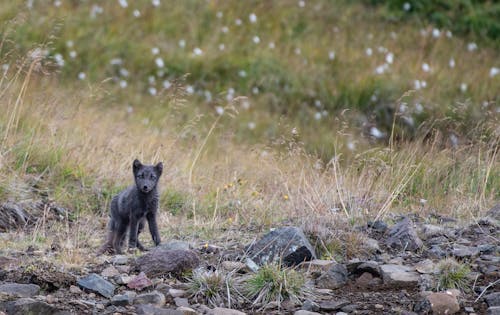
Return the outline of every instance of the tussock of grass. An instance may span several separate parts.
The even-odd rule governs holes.
[[[470,267],[463,263],[459,262],[452,258],[446,258],[438,263],[437,268],[438,281],[436,290],[440,291],[448,289],[458,289],[462,291],[466,291],[470,289],[469,285],[470,281],[468,276],[471,270]]]
[[[288,269],[284,268],[279,265],[265,265],[254,274],[249,277],[245,282],[245,290],[251,301],[253,301],[253,305],[257,305],[264,306],[270,302],[276,302],[279,308],[283,301],[288,299],[297,304],[307,297],[308,291],[305,285],[305,278],[300,273],[293,269]]]
[[[192,274],[188,279],[188,283],[189,287],[188,292],[194,299],[200,303],[207,304],[213,307],[219,307],[224,305],[230,307],[233,305],[237,304],[240,299],[240,295],[234,284],[233,274],[218,270],[214,271],[199,269],[195,269]]]

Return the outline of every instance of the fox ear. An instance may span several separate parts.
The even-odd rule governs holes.
[[[163,164],[164,163],[160,162],[155,166],[155,170],[157,171],[158,175],[161,175],[163,170]]]
[[[137,159],[136,158],[133,162],[133,169],[134,173],[139,170],[143,166],[141,162]]]

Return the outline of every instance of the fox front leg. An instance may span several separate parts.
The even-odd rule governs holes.
[[[148,224],[151,236],[155,246],[158,246],[161,242],[160,234],[159,233],[157,224],[156,219],[156,212],[149,212],[147,215]]]

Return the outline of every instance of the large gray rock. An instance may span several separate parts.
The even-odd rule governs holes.
[[[158,247],[135,260],[135,269],[146,273],[147,276],[152,277],[156,277],[168,275],[181,275],[183,272],[191,270],[197,267],[200,263],[198,255],[194,252],[190,250],[167,250]]]
[[[500,306],[496,306],[494,307],[490,307],[487,309],[487,313],[485,314],[490,315],[499,315],[500,313]]]
[[[350,304],[350,301],[343,299],[339,300],[333,300],[321,302],[319,305],[320,309],[324,311],[333,311],[340,310],[341,308],[346,306]]]
[[[337,289],[343,286],[347,283],[348,279],[348,272],[346,266],[339,264],[335,264],[329,269],[325,272],[321,274],[321,276],[316,279],[316,287],[324,289]]]
[[[40,290],[40,286],[33,284],[28,284],[10,283],[7,283],[0,285],[0,293],[4,294],[5,295],[17,297],[26,298],[34,296],[38,294]]]
[[[413,222],[407,217],[405,218],[390,228],[388,234],[388,238],[386,241],[386,245],[393,248],[405,250],[414,251],[423,247],[423,242],[418,236],[413,226]]]
[[[405,266],[392,264],[386,264],[380,266],[382,276],[384,284],[390,284],[396,286],[404,287],[415,286],[418,284],[420,278],[419,273],[415,272],[413,268]]]
[[[37,315],[39,314],[50,315],[58,313],[59,311],[58,309],[44,302],[38,301],[31,298],[22,298],[11,302],[7,302],[5,309],[7,314],[12,315]]]
[[[115,286],[111,283],[104,279],[100,276],[94,273],[78,280],[77,283],[81,288],[89,290],[98,293],[107,298],[111,298],[114,294]]]
[[[468,258],[479,255],[479,251],[480,252],[478,247],[472,247],[458,244],[454,244],[452,252],[453,256],[461,258]]]
[[[248,254],[251,259],[260,265],[275,263],[280,262],[287,266],[297,265],[305,261],[311,260],[317,258],[314,249],[300,228],[294,227],[285,227],[276,229],[266,234],[258,241],[252,244],[248,248]]]

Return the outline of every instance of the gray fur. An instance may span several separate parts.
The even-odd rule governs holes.
[[[123,246],[127,230],[129,231],[129,241],[128,245],[130,249],[137,248],[145,252],[146,248],[139,241],[138,236],[144,228],[145,222],[147,220],[152,239],[156,246],[161,242],[156,220],[159,198],[157,187],[158,181],[162,173],[163,165],[161,162],[154,166],[150,165],[143,165],[137,158],[133,163],[133,171],[135,184],[122,191],[112,199],[110,209],[110,221],[108,225],[109,232],[106,242],[99,251],[99,253],[109,252],[122,253],[121,247]]]

